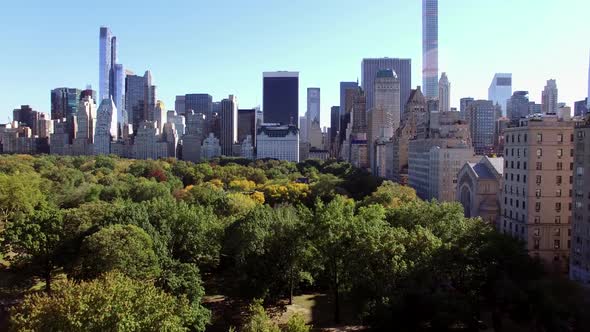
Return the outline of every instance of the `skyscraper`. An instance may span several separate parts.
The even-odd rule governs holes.
[[[438,0],[423,0],[422,15],[423,69],[422,71],[423,75],[424,94],[426,98],[438,98],[438,88],[437,84],[438,78]],[[406,100],[403,101],[405,104]]]
[[[439,94],[439,112],[450,112],[450,92],[451,86],[447,76],[445,72],[443,72],[439,81],[438,89],[439,91],[438,96]]]
[[[154,115],[153,113],[156,105],[155,86],[152,85],[152,79],[150,71],[146,71],[143,77],[141,76],[128,74],[126,77],[126,90],[125,92],[126,104],[125,108],[128,112],[128,117],[129,123],[133,125],[134,132],[136,132],[142,121],[148,120],[153,121]]]
[[[527,91],[515,91],[512,96],[507,102],[507,116],[512,123],[517,123],[519,119],[527,116],[530,112],[529,107],[529,100]]]
[[[493,102],[488,100],[478,100],[471,103],[467,110],[467,118],[470,128],[470,132],[475,153],[479,155],[492,154],[494,147],[494,141],[496,121],[496,109]]]
[[[252,108],[253,109],[238,109],[238,134],[237,139],[239,143],[243,143],[247,136],[251,136],[251,144],[255,147],[256,125],[256,109]]]
[[[549,79],[542,93],[542,111],[544,114],[553,113],[557,113],[558,105],[558,91],[555,79]]]
[[[374,84],[377,73],[381,70],[390,69],[396,73],[400,83],[400,103],[405,104],[408,100],[412,88],[411,77],[411,59],[387,58],[375,58],[371,59],[363,59],[361,71],[362,82],[361,83],[367,97],[367,110],[371,110],[374,106]],[[399,119],[397,119],[399,124]]]
[[[338,137],[339,128],[340,120],[340,106],[333,106],[331,107],[330,118],[330,140],[332,147],[333,150],[337,145],[336,144],[336,137]]]
[[[81,98],[81,92],[79,89],[69,88],[56,88],[51,91],[51,119],[56,120],[65,118],[76,115],[79,102]]]
[[[125,71],[122,64],[117,64],[117,38],[111,34],[111,30],[107,27],[100,27],[99,44],[99,105],[105,99],[113,99],[118,112],[116,117],[118,121],[125,121],[126,117],[124,109],[125,109],[124,87]],[[122,126],[124,122],[119,122],[119,126]]]
[[[221,101],[221,106],[220,123],[221,127],[220,134],[220,143],[222,151],[222,155],[229,156],[233,156],[233,145],[236,143],[238,134],[238,104],[237,99],[234,95],[230,95],[228,98]]]
[[[496,73],[489,87],[488,92],[488,100],[492,101],[494,105],[499,104],[502,108],[502,115],[506,117],[507,107],[506,109],[507,101],[511,97],[512,93],[512,73]]]
[[[97,112],[96,129],[94,135],[94,154],[101,155],[107,155],[111,153],[110,146],[112,139],[117,137],[118,128],[116,107],[111,99],[104,99],[100,104]]]
[[[308,126],[310,126],[314,123],[320,123],[320,88],[307,88],[307,112],[306,116],[308,120]]]
[[[345,114],[347,110],[345,109],[346,105],[346,90],[349,89],[357,89],[358,87],[358,82],[340,82],[340,113],[341,115]]]
[[[277,71],[279,72],[263,72],[263,115],[265,123],[279,123],[285,125],[291,125],[298,126],[299,112],[298,96],[299,82],[299,72]]]
[[[473,103],[474,99],[475,98],[470,97],[460,98],[460,115],[461,119],[466,119],[467,117],[467,110],[470,104]]]

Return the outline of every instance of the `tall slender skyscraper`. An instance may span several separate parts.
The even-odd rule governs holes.
[[[438,98],[438,88],[437,84],[438,78],[438,0],[423,0],[422,12],[423,36],[423,78],[424,94],[426,98]],[[407,100],[403,100],[404,104]]]
[[[285,125],[292,125],[298,128],[299,112],[299,106],[298,102],[299,94],[299,72],[277,71],[279,72],[263,72],[263,115],[265,123],[279,123]]]
[[[237,99],[234,95],[230,95],[227,99],[223,99],[221,102],[220,126],[221,124],[220,137],[220,143],[222,151],[222,155],[229,156],[233,156],[233,145],[237,142],[238,136],[238,104]]]
[[[320,122],[320,88],[307,88],[307,107],[306,118],[307,132],[307,136],[304,141],[310,141],[310,135],[312,126],[316,125],[316,123],[319,128]],[[300,133],[300,139],[302,139],[301,135]]]
[[[439,95],[439,112],[450,112],[450,93],[451,86],[447,76],[445,72],[443,72],[439,81],[438,87]]]
[[[118,59],[117,55],[117,38],[111,34],[111,30],[107,27],[101,27],[99,38],[99,97],[98,104],[100,105],[103,99],[112,99],[117,110],[116,116],[120,129],[128,121],[125,109],[125,99],[124,95],[125,87],[125,71],[123,65],[117,63]]]
[[[400,83],[400,100],[401,104],[405,104],[408,100],[412,88],[411,77],[411,59],[387,58],[375,58],[373,59],[363,59],[362,62],[361,72],[362,80],[362,87],[365,92],[367,100],[367,111],[370,111],[374,106],[374,84],[377,73],[383,70],[392,70],[396,73]],[[402,119],[397,119],[398,123]]]
[[[555,79],[549,79],[542,93],[542,111],[544,114],[553,113],[557,113],[558,105],[558,91]]]
[[[494,105],[499,104],[501,107],[503,116],[506,116],[507,108],[507,101],[511,98],[512,94],[512,73],[496,73],[489,87],[488,92],[488,100],[492,101]]]

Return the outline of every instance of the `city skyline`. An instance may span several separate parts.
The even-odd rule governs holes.
[[[112,18],[108,23],[99,14],[107,9],[97,7],[96,18],[75,19],[50,26],[41,24],[15,30],[7,27],[29,7],[12,3],[6,12],[11,13],[0,25],[10,32],[6,45],[13,51],[5,54],[2,69],[6,74],[1,86],[0,120],[6,121],[12,110],[25,103],[47,114],[50,110],[50,90],[60,87],[83,89],[88,84],[98,91],[96,30],[101,26],[108,26],[117,36],[119,61],[137,73],[150,69],[159,88],[158,97],[171,109],[176,95],[195,93],[210,93],[216,102],[234,93],[240,100],[240,109],[262,105],[261,73],[265,71],[291,70],[300,72],[299,115],[303,114],[307,87],[316,86],[322,89],[322,126],[329,126],[330,107],[339,104],[339,81],[354,81],[360,77],[359,65],[363,58],[380,57],[412,58],[412,89],[422,81],[421,32],[421,3],[406,4],[400,1],[373,6],[357,13],[352,3],[346,3],[338,8],[328,0],[306,19],[311,26],[333,24],[319,31],[320,40],[331,39],[325,44],[307,38],[307,30],[299,23],[285,24],[274,18],[268,24],[278,24],[277,31],[252,34],[264,20],[282,9],[296,14],[305,8],[305,2],[286,7],[268,3],[249,10],[238,4],[227,15],[239,17],[245,9],[256,20],[242,33],[235,26],[213,31],[207,30],[200,26],[176,23],[166,27],[142,23],[135,27],[133,17]],[[583,39],[583,29],[568,29],[569,39],[556,39],[567,30],[558,26],[543,34],[550,40],[559,40],[559,45],[549,48],[533,43],[522,43],[523,36],[534,36],[542,27],[543,17],[553,17],[566,10],[571,19],[590,6],[582,1],[572,0],[573,6],[581,10],[571,11],[572,6],[562,6],[548,2],[543,6],[527,7],[521,3],[501,0],[492,4],[472,4],[464,0],[439,4],[439,70],[447,72],[454,79],[451,106],[458,107],[460,98],[469,97],[485,99],[490,77],[497,72],[513,72],[513,89],[530,91],[530,99],[539,103],[546,80],[556,78],[560,93],[559,101],[573,106],[574,101],[585,99],[587,92],[588,47],[575,42]],[[335,29],[340,25],[322,17],[328,10],[341,15],[357,15],[357,19],[384,18],[352,32]],[[207,52],[177,52],[184,44],[180,41],[197,36],[208,42]],[[538,17],[524,25],[510,24],[511,13],[504,13],[507,6],[525,8],[527,15]],[[348,52],[325,65],[320,50],[335,47]],[[481,22],[500,13],[507,16],[505,26],[484,27]],[[41,3],[30,12],[31,17],[50,16],[54,8]],[[234,55],[251,46],[257,48],[266,47],[262,62],[257,52],[241,54],[237,62]],[[236,39],[234,45],[222,48],[225,53],[220,56],[215,46],[229,36]],[[489,43],[481,37],[490,35],[489,29],[502,38],[501,42]],[[214,17],[222,14],[214,4],[202,8]],[[498,47],[518,46],[505,54],[497,54]],[[389,40],[383,31],[404,31]],[[467,31],[461,27],[476,23],[476,27]],[[373,31],[374,37],[358,38]],[[342,45],[349,37],[356,42]],[[520,34],[508,33],[517,27]],[[39,54],[44,54],[45,61],[39,61]],[[68,15],[65,9],[56,15]],[[554,58],[566,59],[556,64]]]

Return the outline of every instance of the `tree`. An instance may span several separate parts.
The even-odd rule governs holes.
[[[48,293],[51,292],[52,273],[59,265],[61,256],[60,251],[64,243],[64,237],[65,233],[62,212],[57,209],[49,207],[42,208],[7,224],[4,234],[2,249],[8,260],[18,265],[24,265],[30,268],[37,275],[41,276],[45,282],[45,288]]]
[[[77,283],[67,280],[59,281],[53,295],[41,294],[27,295],[22,303],[11,310],[11,328],[15,331],[137,331],[203,331],[210,318],[208,310],[191,306],[187,298],[183,296],[177,298],[162,291],[149,282],[136,281],[118,273],[109,273],[95,280]]]
[[[418,200],[415,190],[409,187],[400,185],[389,181],[385,181],[372,194],[364,199],[363,205],[367,206],[373,204],[379,204],[389,208],[397,208],[404,204]]]
[[[37,174],[21,173],[11,175],[0,173],[0,227],[3,227],[5,223],[19,215],[26,215],[31,213],[40,203],[44,202],[45,198],[40,189],[41,180]]]
[[[153,242],[150,236],[139,227],[132,225],[122,225],[118,224],[103,228],[97,232],[89,236],[84,240],[80,251],[81,261],[81,277],[88,279],[95,278],[103,273],[116,270],[132,278],[142,280],[153,280],[160,274],[160,268],[158,259],[154,251]]]
[[[244,325],[241,330],[243,332],[280,332],[279,327],[268,317],[262,304],[262,300],[255,300],[249,307],[249,317]]]
[[[291,316],[287,322],[286,326],[281,330],[284,332],[308,332],[311,330],[311,326],[306,325],[304,318],[299,314],[293,314],[295,315]]]

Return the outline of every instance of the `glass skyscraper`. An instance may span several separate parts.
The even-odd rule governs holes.
[[[299,92],[299,72],[294,72],[281,71],[277,72],[263,72],[263,113],[264,123],[279,123],[285,125],[292,125],[298,127],[299,114],[298,110]]]
[[[499,104],[501,107],[503,116],[506,116],[507,112],[507,101],[511,98],[512,94],[512,73],[496,73],[492,81],[488,90],[488,100],[493,101],[494,105]]]
[[[425,98],[438,98],[438,0],[423,0],[422,14],[423,34],[423,87]]]
[[[128,120],[126,116],[124,90],[125,92],[125,71],[123,65],[117,63],[117,38],[111,34],[111,30],[107,27],[100,27],[99,46],[99,105],[105,99],[112,99],[117,109],[117,119],[120,127]]]
[[[78,104],[81,98],[81,90],[72,88],[67,88],[56,88],[51,91],[51,119],[56,120],[68,118],[77,114],[78,108]]]
[[[363,59],[361,68],[362,86],[366,96],[366,108],[367,112],[371,111],[374,106],[374,83],[377,73],[382,70],[392,70],[396,73],[400,83],[400,101],[401,105],[405,105],[409,98],[412,86],[411,77],[411,59],[387,58],[374,58],[372,59]],[[401,118],[396,120],[399,124]],[[438,80],[436,85],[438,90]],[[404,115],[401,113],[400,117]]]

